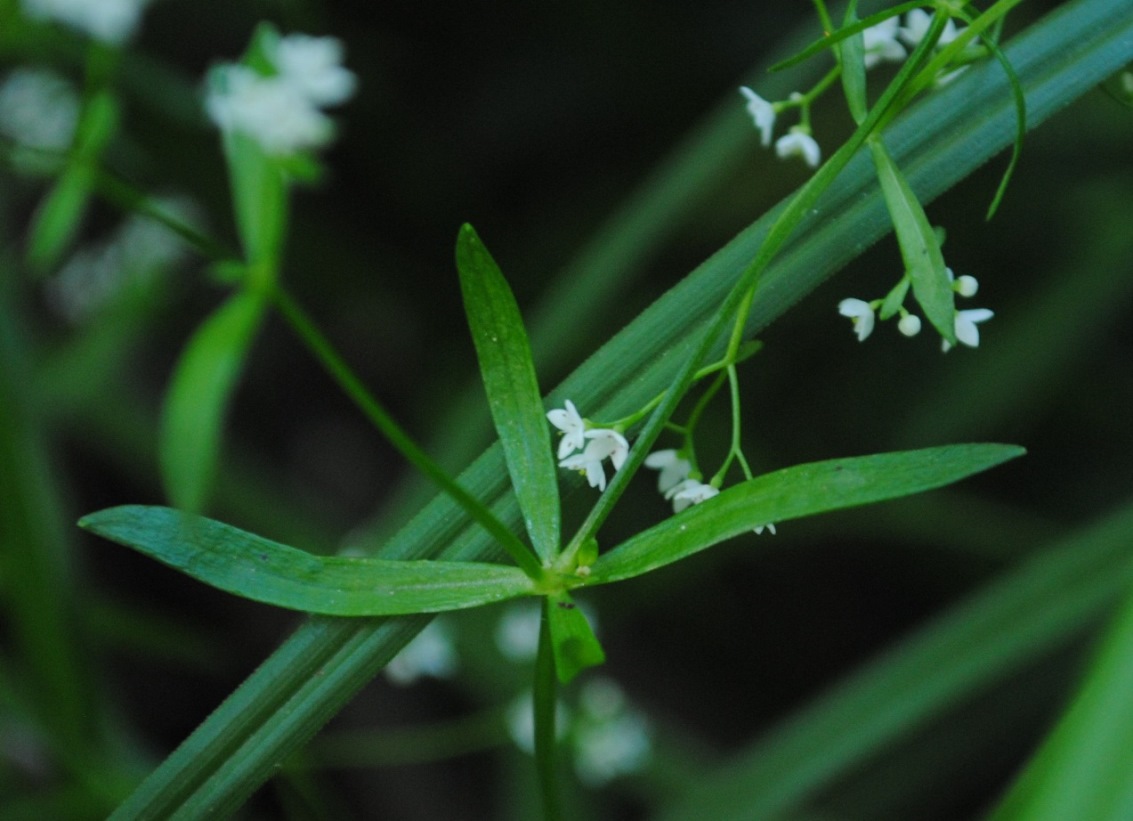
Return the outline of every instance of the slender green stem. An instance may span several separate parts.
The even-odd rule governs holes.
[[[312,321],[286,292],[277,286],[272,291],[273,300],[281,314],[316,357],[328,373],[394,447],[457,502],[467,513],[493,536],[526,574],[537,581],[543,580],[546,572],[530,549],[525,545],[484,505],[464,489],[419,447],[370,393]]]
[[[535,758],[544,810],[544,818],[548,821],[559,821],[561,814],[556,758],[556,732],[557,680],[548,609],[553,606],[549,598],[544,597],[543,608],[535,670],[533,694]]]

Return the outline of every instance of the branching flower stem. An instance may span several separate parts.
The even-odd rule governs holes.
[[[402,455],[446,492],[477,522],[489,532],[509,554],[521,570],[537,582],[546,581],[547,573],[531,550],[484,505],[460,485],[416,444],[367,389],[308,316],[283,289],[277,286],[271,292],[272,300],[282,316],[338,385],[354,402],[371,422]]]

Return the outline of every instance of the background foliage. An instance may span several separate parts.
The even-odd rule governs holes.
[[[978,349],[939,356],[929,334],[908,342],[885,328],[860,346],[834,308],[840,297],[883,292],[900,263],[893,239],[882,241],[762,334],[767,349],[745,367],[745,436],[759,471],[836,456],[962,441],[1005,441],[1026,445],[1030,456],[950,491],[797,523],[594,596],[612,674],[656,726],[655,761],[645,773],[580,798],[592,818],[702,805],[693,787],[711,771],[726,816],[727,789],[763,779],[772,742],[833,776],[805,794],[809,810],[854,817],[962,817],[989,806],[1064,707],[1098,629],[1130,578],[1114,571],[1129,544],[1131,344],[1133,166],[1129,113],[1095,91],[1030,135],[1017,175],[994,223],[982,222],[1003,158],[932,203],[928,216],[948,228],[948,264],[981,280],[981,302],[997,312]],[[244,2],[209,10],[172,0],[154,5],[122,73],[125,128],[107,161],[143,188],[190,196],[208,230],[234,242],[218,140],[191,102],[209,62],[238,55],[256,21],[341,37],[361,82],[320,185],[297,195],[284,278],[363,377],[441,462],[458,469],[489,441],[468,387],[474,366],[451,253],[457,226],[473,222],[506,273],[531,324],[542,385],[554,385],[610,334],[806,178],[802,164],[780,163],[759,146],[736,86],[767,82],[751,68],[799,24],[815,32],[810,7],[729,2],[545,6]],[[0,803],[12,813],[101,818],[292,631],[296,616],[224,596],[72,527],[82,513],[123,502],[163,503],[154,448],[162,390],[187,335],[224,296],[191,260],[77,322],[64,316],[50,284],[30,278],[17,261],[43,181],[5,173],[0,188],[0,507],[4,615],[0,663]],[[257,340],[229,418],[222,476],[210,514],[266,536],[317,551],[376,541],[404,518],[404,468],[275,318]],[[488,643],[498,612],[461,615],[462,677],[401,690],[377,678],[332,725],[331,731],[382,728],[374,768],[293,768],[249,804],[250,817],[525,817],[530,806],[530,763],[491,721],[470,737],[499,739],[498,747],[432,763],[429,749],[460,750],[460,724],[434,739],[409,728],[480,716],[509,703],[524,673],[500,668]],[[841,770],[806,746],[807,704],[833,691],[828,716],[881,716],[867,677],[830,691],[885,649],[912,681],[935,672],[943,682],[962,649],[986,648],[983,683],[908,726],[910,733]],[[1063,595],[1077,583],[1083,591],[1078,609],[1052,607],[1041,654],[995,644],[994,605]],[[689,135],[717,116],[731,122],[731,135],[680,168],[696,192],[652,184]],[[69,49],[1,37],[0,68],[47,61],[78,83],[82,67]],[[610,525],[624,538],[668,513],[644,478]],[[80,241],[105,239],[121,219],[114,207],[94,202]],[[831,151],[851,128],[841,109],[817,112],[816,136]],[[1008,22],[1012,32],[1046,9],[1028,2]],[[931,620],[973,595],[987,596],[950,613],[955,633]],[[564,510],[569,523],[585,510],[581,492]],[[925,624],[961,643],[932,645]],[[1002,580],[1020,568],[1038,568],[1014,587]],[[1092,566],[1057,563],[1095,555]],[[628,274],[602,277],[617,262]]]

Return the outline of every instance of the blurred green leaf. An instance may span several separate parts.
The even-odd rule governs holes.
[[[1016,446],[993,444],[968,444],[833,460],[800,465],[760,476],[733,487],[653,527],[603,554],[593,566],[583,585],[594,585],[630,578],[670,564],[756,527],[843,508],[896,498],[949,484],[1023,454],[1025,450]]]
[[[461,227],[457,244],[456,257],[464,303],[491,412],[528,534],[537,554],[545,561],[556,557],[560,544],[560,509],[557,477],[547,422],[526,332],[515,298],[497,265],[471,226]]]
[[[266,304],[264,298],[254,290],[244,290],[232,296],[202,323],[188,343],[176,367],[163,407],[160,436],[160,460],[165,487],[171,501],[180,508],[195,512],[204,508],[218,458],[224,411],[242,368],[253,337],[262,319]]]
[[[107,539],[135,549],[216,588],[266,604],[325,615],[368,616],[444,611],[472,607],[534,593],[532,581],[515,567],[487,563],[396,560],[313,555],[218,522],[165,507],[123,506],[100,511],[81,518],[80,526]]]
[[[994,821],[1040,821],[1076,818],[1119,821],[1133,817],[1133,690],[1133,598],[1129,596],[1103,641],[1098,655],[1073,702],[1001,803],[988,817]]]

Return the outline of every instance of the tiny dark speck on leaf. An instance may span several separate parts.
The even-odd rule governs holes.
[[[576,608],[574,604],[570,602],[558,602],[557,605],[559,608],[568,610]]]

